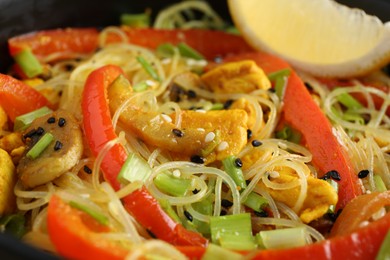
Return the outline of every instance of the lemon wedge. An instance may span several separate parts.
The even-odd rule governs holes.
[[[369,15],[358,9],[353,9],[330,0],[228,0],[229,10],[235,24],[245,39],[256,49],[260,49],[282,57],[294,67],[317,76],[328,77],[350,77],[363,75],[379,68],[390,62],[390,22],[384,23],[377,17]]]

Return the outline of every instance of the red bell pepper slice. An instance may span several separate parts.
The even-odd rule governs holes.
[[[85,213],[72,207],[57,196],[52,196],[50,200],[48,208],[47,225],[50,238],[59,254],[64,257],[71,259],[113,259],[124,259],[129,251],[117,244],[102,237],[101,234],[105,232],[109,232],[109,228],[101,225],[94,219]]]
[[[0,74],[0,104],[7,114],[11,120],[13,122],[17,116],[30,112],[44,106],[52,107],[49,101],[39,92],[33,88],[26,84],[8,75]]]
[[[352,165],[333,133],[331,124],[325,115],[311,97],[309,92],[303,83],[297,75],[286,62],[272,55],[260,52],[255,53],[249,53],[241,55],[237,55],[225,60],[226,61],[249,59],[254,60],[267,74],[273,72],[287,68],[291,68],[292,72],[289,78],[284,97],[283,113],[284,119],[290,126],[301,132],[307,147],[313,155],[313,163],[320,169],[320,174],[324,174],[329,171],[333,170],[337,170],[341,177],[339,184],[339,193],[338,208],[342,208],[351,200],[362,193],[357,176],[353,171]]]
[[[112,124],[106,93],[107,87],[123,72],[119,67],[112,65],[108,65],[92,72],[88,77],[83,91],[82,102],[83,124],[87,142],[94,156],[97,156],[105,144],[117,137]],[[142,225],[159,238],[173,244],[182,245],[186,245],[207,246],[207,240],[197,233],[189,231],[171,219],[160,206],[156,199],[144,187],[133,192],[123,199],[124,206],[136,219]],[[101,165],[105,179],[117,190],[120,186],[117,176],[121,168],[127,157],[127,155],[122,145],[117,144],[110,150],[104,158]]]
[[[254,50],[239,36],[218,31],[202,30],[197,29],[183,30],[179,29],[173,30],[163,30],[147,28],[139,28],[121,27],[128,37],[128,42],[149,48],[154,48],[163,43],[170,43],[175,44],[183,42],[194,48],[204,55],[206,58],[211,59],[219,55],[224,56],[228,54],[235,54]],[[89,28],[85,29],[68,28],[68,29],[47,30],[23,35],[12,38],[8,41],[9,49],[11,56],[13,56],[24,48],[30,48],[39,60],[43,61],[45,57],[54,53],[58,54],[57,59],[73,58],[83,54],[89,54],[98,48],[98,30]],[[117,34],[108,34],[107,42],[113,43],[121,41]]]

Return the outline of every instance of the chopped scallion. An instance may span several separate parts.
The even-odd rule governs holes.
[[[259,244],[267,249],[280,249],[296,247],[302,246],[306,245],[306,241],[307,233],[305,227],[293,227],[295,228],[276,229],[274,230],[260,231],[256,236]]]
[[[16,238],[20,238],[24,235],[26,230],[25,225],[25,218],[23,215],[19,214],[13,214],[9,215],[5,215],[0,218],[0,231],[2,231],[16,237]]]
[[[159,55],[163,57],[171,57],[173,56],[175,52],[175,48],[176,48],[173,44],[169,43],[166,43],[159,45],[156,50]]]
[[[288,77],[291,73],[291,70],[287,68],[285,69],[284,69],[268,74],[267,76],[270,81],[274,81],[278,78]]]
[[[133,88],[134,92],[141,92],[146,90],[150,87],[149,86],[146,82],[147,81],[143,81],[138,83],[134,85],[133,84]]]
[[[15,118],[14,127],[14,131],[19,131],[24,130],[29,127],[34,120],[38,118],[48,114],[52,112],[52,110],[45,106],[33,111],[19,116]]]
[[[226,27],[225,32],[236,35],[240,35],[240,31],[235,27],[233,26],[231,26],[227,28]]]
[[[220,110],[224,109],[224,104],[222,103],[214,103],[210,109],[211,110]]]
[[[300,142],[301,138],[301,134],[297,131],[288,126],[285,126],[280,130],[276,132],[276,136],[278,139],[287,140],[291,142],[298,143]]]
[[[381,177],[381,176],[374,174],[374,176],[373,176],[376,189],[376,191],[381,192],[387,191],[387,189],[384,182]]]
[[[268,200],[258,194],[254,192],[250,192],[252,193],[249,193],[246,199],[243,203],[244,203],[244,205],[254,210],[255,211],[260,211],[265,208],[268,204]]]
[[[341,93],[343,94],[339,94],[336,98],[339,102],[349,109],[358,109],[363,108],[363,105],[353,97],[349,94],[347,93]]]
[[[328,178],[330,179],[326,179],[326,180],[332,187],[333,189],[334,187],[335,192],[338,193],[338,184],[335,180]],[[335,213],[335,209],[336,205],[330,205],[328,211],[330,213]]]
[[[162,191],[171,195],[176,196],[183,196],[189,191],[191,186],[192,180],[189,179],[177,178],[168,173],[169,174],[163,173],[159,173],[154,180],[154,184]]]
[[[107,226],[109,222],[108,218],[104,215],[103,214],[92,209],[86,206],[74,201],[70,201],[69,204],[72,207],[82,211],[86,213],[96,220],[98,222],[103,225]]]
[[[204,199],[200,201],[193,204],[192,205],[195,211],[208,216],[211,216],[213,211],[213,206],[214,196],[210,195]],[[196,230],[204,235],[209,235],[210,233],[210,227],[209,223],[204,222],[194,218],[193,222],[196,229]]]
[[[43,68],[39,61],[30,49],[24,49],[15,55],[14,58],[16,62],[20,67],[27,77],[31,78],[36,76],[42,73],[43,72]]]
[[[203,256],[202,255],[202,260],[207,260],[224,259],[237,260],[242,259],[242,255],[233,251],[229,250],[211,243],[207,246],[207,248]]]
[[[123,14],[120,16],[120,20],[122,25],[126,25],[132,27],[141,28],[145,28],[149,27],[150,23],[150,14],[148,13],[142,13],[140,14]]]
[[[245,179],[241,168],[236,166],[235,161],[238,158],[232,155],[231,155],[222,160],[222,163],[226,172],[230,175],[235,182],[237,186],[241,188],[241,189],[245,189],[247,187]]]
[[[168,200],[162,199],[158,201],[159,202],[164,211],[175,221],[178,223],[182,223],[179,217],[173,209],[171,205]]]
[[[158,81],[162,81],[161,80],[158,74],[153,67],[146,59],[141,56],[137,56],[137,60],[148,74],[154,79]]]
[[[190,58],[197,60],[203,60],[204,58],[200,53],[188,45],[184,43],[179,43],[177,46],[181,55],[185,57]]]
[[[33,147],[27,152],[26,156],[30,158],[31,159],[36,159],[50,144],[54,139],[54,136],[50,133],[45,133]]]
[[[147,161],[138,155],[134,153],[131,153],[126,160],[119,173],[117,178],[121,183],[126,184],[129,182],[139,181],[144,182],[150,175],[152,171],[152,170]]]
[[[376,260],[386,260],[390,259],[390,230],[388,230],[386,235],[382,243],[378,253],[375,259]]]

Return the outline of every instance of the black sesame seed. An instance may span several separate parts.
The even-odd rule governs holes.
[[[235,100],[228,100],[223,104],[223,108],[225,109],[229,109],[232,104],[234,101]]]
[[[56,151],[60,150],[63,146],[63,144],[59,141],[57,140],[54,146],[54,150]]]
[[[319,178],[323,180],[328,180],[330,177],[328,173],[325,174],[321,177]]]
[[[184,213],[184,214],[188,220],[192,222],[193,221],[193,217],[189,212],[185,210]]]
[[[196,189],[195,189],[191,192],[194,194],[196,194],[200,191]]]
[[[220,215],[220,216],[224,216],[227,215],[227,211],[225,210],[221,210]]]
[[[333,179],[339,181],[341,180],[341,177],[339,173],[335,170],[330,170],[332,171],[327,172],[328,176]]]
[[[252,130],[248,129],[247,129],[247,138],[248,140],[252,138],[252,133],[253,135]]]
[[[88,174],[92,174],[92,171],[86,164],[83,168],[84,172],[86,172]]]
[[[147,233],[151,236],[150,237],[154,238],[158,238],[157,237],[153,232],[148,229],[146,229]]]
[[[55,123],[56,119],[53,117],[51,117],[47,119],[47,123],[51,124],[54,123]]]
[[[249,185],[251,181],[252,180],[246,180],[246,184]]]
[[[364,178],[368,176],[369,172],[369,170],[361,170],[358,174],[358,178]]]
[[[58,126],[62,127],[66,124],[66,120],[63,118],[59,118],[58,122]]]
[[[187,94],[189,98],[196,98],[197,96],[196,92],[192,90],[188,90]]]
[[[304,83],[304,84],[306,88],[310,91],[314,90],[313,89],[313,87],[307,82]]]
[[[259,217],[268,217],[268,213],[266,211],[260,210],[262,211],[254,211],[254,214]]]
[[[45,130],[41,127],[37,127],[39,128],[36,130],[36,135],[40,135],[39,136],[43,134],[44,134]]]
[[[195,163],[202,164],[206,161],[205,160],[202,156],[198,155],[194,155],[192,156],[191,156],[190,160]]]
[[[226,199],[222,199],[221,201],[221,205],[226,208],[228,208],[234,205],[233,204],[231,201],[230,201]]]
[[[172,132],[175,136],[179,137],[183,137],[184,135],[184,133],[180,130],[175,128],[175,129],[172,130]]]
[[[269,87],[268,92],[273,93],[277,92],[276,91],[274,88],[270,88]]]
[[[262,143],[262,142],[258,140],[253,140],[251,143],[253,147],[257,147],[263,144]]]
[[[235,164],[237,168],[238,166],[240,169],[243,165],[243,164],[240,158],[236,158],[235,160]]]
[[[37,130],[35,129],[30,130],[28,133],[27,132],[24,136],[23,134],[24,139],[31,138],[37,134]]]

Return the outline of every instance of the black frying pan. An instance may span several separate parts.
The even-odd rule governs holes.
[[[154,16],[161,9],[174,2],[178,2],[178,0],[142,0],[138,1],[124,0],[115,0],[111,1],[103,0],[0,0],[0,72],[5,72],[11,63],[11,60],[7,50],[7,39],[13,36],[32,31],[46,29],[64,27],[86,27],[90,26],[101,27],[108,25],[115,25],[119,23],[119,17],[121,13],[139,12],[143,12],[145,8],[150,7],[153,11]],[[24,244],[13,238],[0,233],[0,259],[58,259],[57,257],[44,253]],[[364,9],[367,13],[376,15],[383,21],[390,21],[390,0],[338,0],[338,2],[354,7]],[[217,12],[224,18],[230,21],[226,0],[210,0],[208,1]]]

